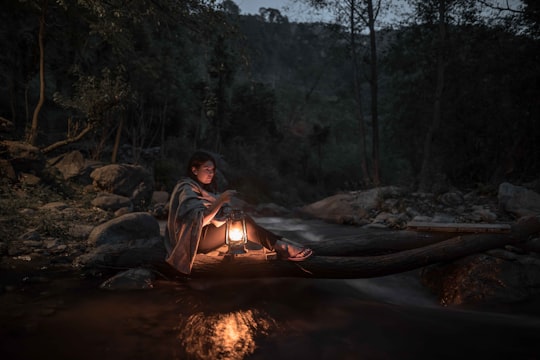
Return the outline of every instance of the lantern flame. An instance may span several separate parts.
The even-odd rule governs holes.
[[[229,231],[229,239],[232,241],[241,241],[243,238],[243,230],[238,228],[231,228]]]

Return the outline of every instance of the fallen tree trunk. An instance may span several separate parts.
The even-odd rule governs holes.
[[[353,234],[316,242],[303,244],[313,249],[316,254],[320,256],[354,256],[377,255],[386,254],[421,247],[443,241],[455,236],[455,233],[432,232],[424,232],[404,230],[397,231],[391,230],[383,230],[377,229],[376,231],[353,235]]]
[[[195,261],[190,277],[240,277],[244,278],[263,277],[295,277],[328,278],[364,278],[375,277],[393,274],[420,268],[434,263],[450,261],[469,255],[511,244],[517,244],[526,240],[530,235],[540,232],[540,216],[523,219],[513,226],[509,234],[475,234],[458,236],[433,244],[417,248],[384,255],[359,257],[343,257],[315,255],[303,262],[297,263],[286,261],[264,261],[254,258],[236,258],[230,261],[226,258],[198,255]]]

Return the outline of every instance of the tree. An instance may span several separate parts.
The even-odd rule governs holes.
[[[360,132],[359,142],[362,153],[360,157],[361,166],[365,185],[372,184],[376,186],[381,183],[380,164],[380,156],[378,96],[378,74],[377,36],[376,25],[378,16],[382,8],[382,0],[377,0],[374,6],[373,0],[308,0],[307,2],[313,6],[321,8],[330,8],[336,15],[336,22],[344,25],[347,30],[352,72],[353,87],[357,104],[357,113]],[[367,26],[369,33],[369,61],[369,73],[365,74],[370,88],[371,135],[371,172],[369,168],[367,158],[367,134],[366,123],[362,108],[364,102],[361,88],[359,52],[361,34]]]
[[[76,11],[80,23],[85,24],[80,30],[85,41],[73,49],[73,63],[68,65],[77,70],[71,73],[76,82],[71,95],[65,86],[62,92],[69,94],[61,95],[58,90],[55,97],[60,105],[71,110],[79,110],[78,115],[91,116],[85,119],[74,118],[84,123],[85,135],[103,125],[104,135],[100,142],[109,141],[109,130],[117,128],[113,153],[114,159],[120,142],[131,135],[132,144],[152,145],[159,139],[163,145],[166,127],[174,127],[167,123],[167,119],[176,119],[190,105],[189,84],[201,74],[190,69],[192,54],[199,50],[195,38],[207,38],[209,34],[220,32],[211,30],[222,23],[212,1],[189,0],[181,2],[165,0],[136,2],[127,8],[123,2],[113,1],[90,1],[82,0],[76,3],[62,2],[67,11]],[[50,151],[60,146],[81,139],[70,130],[68,138],[46,148]],[[161,138],[139,130],[148,128],[158,123]],[[96,96],[95,90],[101,87],[102,96],[109,96],[109,100]],[[184,45],[191,40],[190,35],[194,40],[189,49]],[[113,84],[112,77],[120,81]],[[137,97],[137,103],[130,100]],[[141,150],[134,148],[134,154]],[[112,94],[115,90],[122,93]]]
[[[433,186],[436,178],[440,176],[447,177],[452,164],[445,164],[444,159],[448,160],[453,157],[450,153],[455,146],[450,145],[453,133],[458,125],[450,112],[460,108],[464,109],[463,103],[466,99],[459,105],[455,104],[456,99],[461,98],[464,88],[454,92],[456,82],[470,83],[471,79],[460,79],[467,72],[463,71],[468,65],[462,63],[461,68],[455,67],[450,73],[451,81],[447,81],[449,66],[457,66],[467,51],[468,46],[483,46],[480,44],[472,45],[472,39],[481,39],[474,33],[482,30],[484,26],[490,26],[495,32],[501,25],[496,23],[494,18],[484,18],[487,9],[485,1],[472,2],[460,0],[438,0],[434,1],[414,1],[410,2],[415,10],[416,17],[425,29],[431,32],[433,39],[431,49],[427,52],[435,55],[431,57],[427,56],[428,68],[431,73],[433,94],[430,98],[431,104],[431,119],[427,128],[423,144],[422,161],[418,178],[418,190],[423,191],[433,191]],[[471,114],[467,114],[467,124],[473,127],[474,123]],[[493,62],[489,59],[480,68],[489,68]],[[495,114],[489,122],[489,127],[494,127]],[[495,75],[499,81],[505,79],[504,75]],[[488,77],[474,74],[485,82]],[[516,29],[507,29],[505,25],[501,30],[511,32]],[[469,134],[460,135],[470,139],[472,134],[469,130]],[[501,104],[493,103],[490,108],[500,107]],[[481,41],[491,39],[485,36]],[[496,21],[501,21],[498,14]],[[503,11],[500,7],[496,11]],[[457,39],[462,38],[461,42]]]
[[[80,140],[87,134],[100,127],[109,127],[111,124],[105,124],[110,115],[120,109],[129,99],[132,96],[128,85],[122,77],[121,71],[114,73],[108,69],[103,69],[101,77],[87,76],[79,74],[79,78],[75,86],[75,91],[72,98],[66,98],[57,92],[54,97],[56,102],[67,109],[75,110],[79,114],[83,115],[82,119],[70,117],[68,123],[68,130],[66,139],[59,141],[44,148],[42,152],[50,152],[60,147]],[[94,155],[99,158],[98,154]]]
[[[523,0],[525,7],[523,11],[523,15],[525,20],[529,27],[529,31],[531,35],[537,39],[540,37],[540,2],[533,0]]]
[[[263,7],[259,9],[259,11],[260,17],[265,21],[271,23],[275,23],[279,24],[283,23],[287,23],[288,21],[287,17],[282,15],[280,11],[276,9],[272,8],[265,8]]]
[[[45,49],[44,42],[45,30],[47,7],[48,7],[47,0],[41,0],[37,5],[40,11],[38,36],[39,56],[39,100],[34,110],[31,125],[27,135],[27,142],[32,145],[34,145],[37,139],[39,120],[39,115],[45,100]]]
[[[438,16],[438,37],[436,53],[436,81],[433,107],[432,122],[425,137],[422,165],[419,177],[419,183],[418,187],[420,191],[427,192],[431,190],[432,169],[433,165],[432,145],[435,140],[435,134],[439,129],[441,121],[441,104],[444,86],[446,59],[445,60],[446,34],[447,0],[438,0],[438,8],[437,12]]]
[[[224,12],[230,15],[237,16],[241,15],[240,14],[240,9],[239,7],[234,1],[230,0],[224,0],[221,5],[222,8]]]

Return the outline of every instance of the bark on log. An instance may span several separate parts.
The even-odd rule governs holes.
[[[435,263],[454,260],[462,257],[511,244],[517,244],[526,240],[530,235],[540,232],[540,216],[523,219],[513,226],[510,234],[475,234],[458,236],[430,245],[386,255],[358,257],[343,257],[315,255],[303,262],[298,263],[276,260],[266,261],[250,258],[238,258],[228,261],[223,258],[198,255],[195,261],[190,277],[239,277],[243,278],[264,277],[296,277],[319,278],[365,278],[383,276],[407,271],[423,267]]]

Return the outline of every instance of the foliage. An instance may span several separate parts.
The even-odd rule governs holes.
[[[539,108],[531,105],[529,96],[536,92],[521,88],[527,81],[523,76],[537,77],[539,69],[533,64],[534,55],[530,52],[533,40],[508,34],[500,30],[478,26],[452,27],[447,69],[445,94],[443,105],[444,126],[440,130],[436,144],[439,160],[454,183],[461,184],[490,181],[504,161],[505,154],[511,154],[515,168],[512,175],[518,178],[525,175],[525,166],[532,170],[528,176],[535,174],[538,170],[526,153],[513,153],[514,146],[530,146],[531,155],[538,151],[530,138],[538,134],[538,129],[532,118]],[[425,26],[413,27],[402,33],[399,43],[404,46],[395,46],[389,55],[387,65],[394,74],[392,90],[389,95],[395,102],[390,111],[396,115],[390,119],[387,135],[396,148],[401,149],[401,155],[410,161],[413,172],[419,171],[418,162],[420,155],[420,138],[429,118],[429,104],[433,101],[429,89],[433,87],[433,78],[430,66],[429,51],[422,46],[430,41],[423,39],[431,33]]]
[[[107,160],[116,134],[113,130],[119,129],[121,143],[132,145],[134,154],[148,147],[161,147],[154,171],[158,182],[169,191],[183,171],[183,164],[192,151],[200,147],[221,153],[228,164],[224,171],[230,186],[241,189],[249,200],[298,204],[342,190],[355,190],[364,185],[359,160],[362,153],[358,115],[363,113],[368,133],[375,125],[369,120],[374,110],[367,105],[356,107],[349,50],[342,27],[324,24],[292,23],[276,9],[268,8],[258,15],[241,16],[235,3],[227,0],[221,8],[212,1],[145,0],[125,6],[123,1],[64,0],[50,3],[47,15],[45,73],[48,86],[43,110],[39,145],[44,147],[64,136],[94,123],[94,137],[86,139],[90,146],[101,149],[99,160]],[[448,180],[457,185],[497,182],[503,179],[523,181],[539,175],[538,106],[538,38],[533,31],[538,24],[534,2],[527,1],[524,13],[515,14],[506,22],[481,22],[473,2],[451,1],[457,6],[450,8],[442,108],[443,121],[434,143],[434,158]],[[383,184],[412,184],[421,167],[424,137],[431,120],[434,99],[436,28],[432,17],[435,1],[422,1],[423,12],[416,12],[415,22],[394,30],[378,29],[379,89],[380,160]],[[8,0],[1,15],[0,36],[9,50],[0,54],[0,76],[6,86],[0,89],[0,115],[14,121],[18,130],[13,136],[21,137],[38,97],[37,14],[23,2]],[[359,35],[360,69],[366,69],[370,59],[364,50],[369,38]],[[361,97],[369,99],[369,78],[363,70],[359,75]],[[531,31],[517,31],[526,24]],[[366,148],[373,147],[368,137]]]

